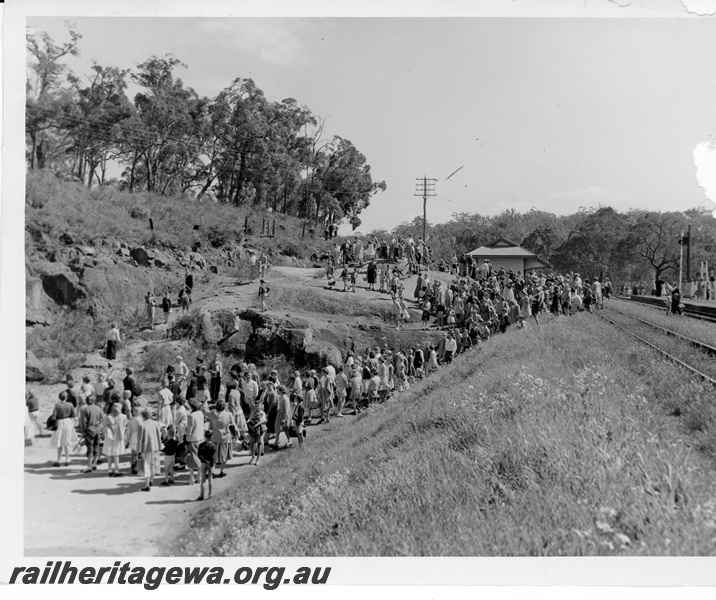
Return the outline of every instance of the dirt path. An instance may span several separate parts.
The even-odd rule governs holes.
[[[51,467],[56,455],[48,437],[35,439],[34,444],[25,448],[24,465],[24,526],[25,556],[155,556],[173,536],[176,529],[184,527],[193,512],[205,506],[207,502],[196,502],[199,485],[186,486],[187,474],[181,471],[174,486],[162,487],[160,478],[150,493],[140,492],[144,480],[129,474],[126,457],[121,465],[124,476],[120,478],[108,478],[105,463],[94,473],[82,474],[86,465],[83,451],[73,454],[69,466]],[[198,293],[194,304],[209,310],[257,306],[258,282],[242,285],[228,278],[215,277],[207,288]],[[320,270],[285,267],[273,267],[268,275],[269,285],[288,293],[307,286],[324,289],[327,280],[319,276]],[[215,480],[215,494],[237,485],[256,468],[248,465],[249,452],[240,452],[228,465],[226,478]],[[113,361],[110,376],[123,377],[125,364],[151,344],[160,343],[165,340],[136,340],[120,350],[119,360]],[[31,386],[40,400],[40,419],[43,424],[51,412],[59,392],[66,388],[63,384]],[[98,369],[107,370],[107,361],[98,353],[89,354],[83,367],[72,371],[78,383],[84,374],[89,374],[94,383]],[[352,300],[390,303],[387,295],[359,288]],[[295,447],[289,450],[267,451],[261,462],[267,464],[279,453],[301,451]],[[284,315],[287,310],[269,305],[269,311]],[[334,316],[337,321],[354,319],[350,314]],[[335,295],[341,292],[326,289],[325,294]],[[344,422],[338,421],[332,426],[342,426]],[[312,426],[312,435],[320,429]]]
[[[174,486],[161,487],[158,480],[150,493],[140,492],[144,480],[128,473],[128,461],[122,463],[123,478],[108,478],[106,464],[102,464],[96,473],[82,474],[86,466],[83,450],[71,455],[70,465],[57,468],[50,466],[55,459],[55,449],[50,447],[50,437],[35,439],[34,445],[25,447],[24,464],[24,527],[25,555],[30,556],[141,556],[154,555],[167,535],[168,524],[180,521],[186,522],[193,511],[198,510],[204,503],[196,502],[199,492],[198,484],[186,485],[188,475],[181,471]],[[231,297],[223,296],[221,286],[227,283],[217,277],[195,300],[196,305],[211,307],[220,296],[219,308],[238,302],[247,304],[257,294],[258,283],[247,285],[231,285]],[[215,481],[215,493],[233,486],[256,467],[246,465],[250,458],[248,452],[240,452],[228,465],[226,477]],[[117,361],[113,361],[109,374],[121,379],[124,375],[124,366],[148,346],[165,340],[135,340],[120,350]],[[59,392],[66,388],[64,384],[31,386],[40,400],[40,419],[43,424],[51,412]],[[108,361],[98,353],[91,353],[82,367],[72,372],[78,382],[88,373],[94,383],[98,369],[107,370]],[[266,464],[273,459],[274,452],[268,450],[263,459]],[[164,331],[167,327],[159,324],[158,331]],[[174,308],[173,319],[178,314]]]

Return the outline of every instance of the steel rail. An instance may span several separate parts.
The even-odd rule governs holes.
[[[599,313],[594,313],[631,336],[637,339],[666,357],[670,360],[685,368],[701,378],[715,386],[716,386],[716,380],[691,366],[648,341],[604,315]]]
[[[605,309],[612,310],[617,313],[635,320],[675,337],[687,342],[693,346],[706,352],[711,355],[716,355],[716,348],[710,345],[705,343],[668,329],[654,323],[642,319],[633,315],[621,311],[610,306]]]

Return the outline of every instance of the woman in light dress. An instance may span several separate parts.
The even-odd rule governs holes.
[[[72,447],[77,443],[78,439],[75,429],[75,422],[76,414],[73,405],[67,401],[68,394],[65,390],[59,393],[59,400],[54,407],[52,415],[56,422],[56,429],[53,434],[51,440],[51,446],[57,448],[57,456],[56,460],[52,465],[59,468],[61,455],[65,453],[65,466],[69,466],[69,457],[70,447]]]
[[[219,474],[214,476],[219,478],[224,477],[226,464],[233,456],[232,449],[232,434],[231,430],[236,428],[234,418],[232,414],[227,408],[224,400],[219,399],[216,404],[216,408],[208,412],[207,416],[211,424],[212,436],[211,440],[216,446],[215,460],[216,466],[220,470]]]
[[[160,403],[158,421],[164,433],[170,425],[173,425],[174,419],[172,408],[173,398],[170,393],[166,394],[159,392]]]
[[[372,239],[367,244],[364,251],[365,258],[369,261],[375,258],[375,245]]]
[[[103,422],[103,429],[104,437],[103,452],[107,458],[108,464],[108,473],[110,477],[121,477],[119,462],[121,456],[126,452],[125,443],[129,419],[122,412],[120,403],[113,403],[109,414],[105,415]]]

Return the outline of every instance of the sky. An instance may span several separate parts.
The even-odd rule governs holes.
[[[389,229],[422,213],[422,198],[416,195],[416,177],[434,177],[436,197],[428,199],[428,221],[445,222],[455,213],[495,214],[510,208],[523,213],[533,208],[566,215],[584,207],[646,208],[663,211],[715,205],[707,201],[703,185],[716,201],[716,153],[711,142],[716,136],[716,74],[712,68],[716,49],[716,19],[519,18],[130,18],[108,17],[79,18],[63,17],[31,17],[27,23],[37,31],[47,31],[58,41],[67,39],[66,19],[82,34],[80,57],[66,61],[77,74],[87,73],[92,62],[131,69],[151,55],[173,54],[189,66],[176,73],[200,94],[214,96],[236,78],[251,78],[272,102],[292,97],[326,120],[326,134],[348,138],[365,155],[375,181],[386,181],[387,189],[372,198],[360,230]]]

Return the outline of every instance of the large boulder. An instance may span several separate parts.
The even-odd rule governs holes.
[[[34,354],[34,353],[28,350],[26,353],[26,381],[42,381],[45,377],[44,368],[43,364]]]
[[[25,280],[26,290],[26,300],[25,304],[26,314],[26,325],[33,325],[37,324],[46,325],[52,323],[52,317],[46,307],[45,302],[46,296],[43,289],[42,281],[39,278],[31,276],[27,271]]]
[[[64,263],[42,261],[33,265],[33,270],[39,274],[44,292],[54,301],[58,304],[65,306],[73,306],[77,301],[86,297],[86,292],[81,286],[78,277]]]
[[[253,329],[244,343],[246,353],[249,357],[258,359],[263,357],[281,354],[291,357],[299,361],[303,360],[303,353],[307,345],[312,342],[314,338],[313,331],[305,319],[291,317],[284,319],[250,309],[240,311],[238,318]]]
[[[223,352],[238,352],[245,353],[247,349],[247,343],[253,333],[253,328],[250,322],[242,320],[238,320],[236,328],[231,332],[226,335],[218,342]]]
[[[206,269],[207,265],[205,258],[198,252],[192,251],[188,255],[189,262],[194,265],[201,269]]]
[[[98,266],[93,268],[88,267],[83,270],[80,281],[87,292],[91,300],[95,316],[113,319],[124,313],[140,310],[145,314],[145,307],[144,298],[148,290],[163,290],[168,287],[173,293],[172,286],[176,286],[175,280],[170,272],[153,273],[143,270],[138,270],[121,261],[111,264],[101,264],[98,258]]]
[[[148,267],[150,266],[150,257],[148,251],[143,247],[139,246],[131,249],[130,254],[131,258],[136,261],[139,266]]]
[[[281,354],[286,355],[290,355],[291,349],[289,343],[282,337],[277,334],[277,329],[272,327],[259,327],[254,329],[246,344],[246,355],[252,359],[258,359]]]
[[[155,251],[152,257],[153,265],[158,268],[164,268],[169,267],[172,261],[168,254],[161,251]]]
[[[312,341],[306,345],[303,355],[304,362],[312,368],[318,369],[330,365],[336,367],[343,364],[341,353],[338,348],[329,342],[321,341]]]
[[[355,341],[350,328],[344,324],[332,323],[330,328],[314,328],[314,339],[329,342],[338,348],[345,356],[349,350],[355,350]]]

